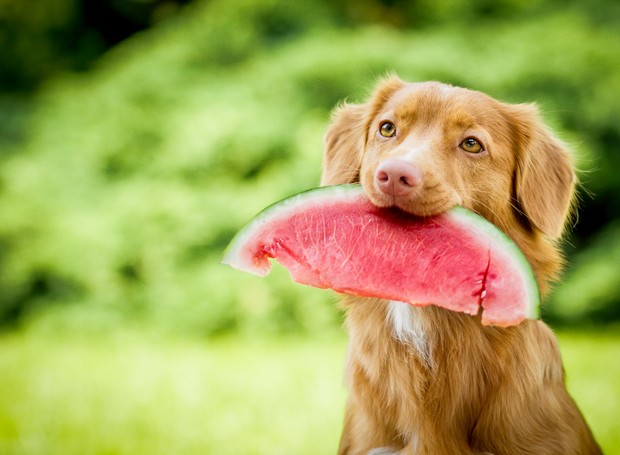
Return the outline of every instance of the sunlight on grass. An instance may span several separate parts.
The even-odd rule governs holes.
[[[340,370],[344,355],[344,342],[292,341],[257,342],[243,341],[209,343],[145,339],[134,336],[102,340],[50,340],[34,337],[3,337],[0,347],[0,453],[29,454],[209,454],[303,454],[334,453],[337,446],[344,396]]]
[[[160,339],[152,335],[136,334],[95,339],[75,338],[57,339],[33,334],[4,336],[0,344],[0,454],[150,454],[321,454],[336,453],[346,391],[341,383],[346,344],[344,337],[329,340],[299,339],[201,341]],[[617,361],[620,339],[618,335],[562,333],[560,337],[571,390],[607,454],[620,453],[620,412],[616,409],[620,399],[620,366]]]
[[[620,332],[616,329],[615,333],[561,333],[559,337],[567,376],[567,383],[569,390],[576,401],[602,447],[605,455],[620,454]]]

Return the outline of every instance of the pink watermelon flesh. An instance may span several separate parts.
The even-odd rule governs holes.
[[[320,288],[330,288],[341,293],[400,301],[418,306],[435,305],[454,311],[475,315],[482,309],[482,323],[503,326],[515,325],[524,319],[539,317],[539,294],[536,280],[528,262],[516,245],[502,232],[483,218],[461,207],[456,207],[443,214],[428,218],[419,218],[395,209],[378,208],[369,201],[359,185],[339,185],[315,189],[284,200],[265,209],[237,234],[228,247],[222,262],[235,268],[261,276],[268,274],[271,268],[270,258],[274,258],[285,267],[296,282]]]

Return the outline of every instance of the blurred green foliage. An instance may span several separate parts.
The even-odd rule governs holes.
[[[29,320],[59,328],[76,327],[102,331],[122,323],[151,324],[166,330],[210,335],[232,330],[271,332],[306,331],[339,325],[333,294],[292,284],[280,268],[263,280],[226,269],[217,263],[230,237],[250,216],[279,198],[318,185],[322,140],[331,109],[342,99],[361,100],[380,76],[394,70],[405,80],[434,79],[474,88],[509,102],[538,101],[546,118],[577,153],[583,183],[581,216],[567,246],[573,265],[544,315],[554,321],[598,321],[620,318],[619,216],[620,118],[620,54],[619,9],[615,2],[599,0],[583,5],[579,2],[486,0],[472,2],[392,1],[286,2],[282,0],[213,0],[192,3],[175,15],[112,48],[87,72],[62,74],[48,80],[20,118],[23,140],[5,141],[0,158],[0,320],[9,325]],[[71,11],[71,1],[54,0]]]
[[[30,0],[26,2],[19,0],[0,0],[0,92],[9,91],[27,92],[43,82],[52,75],[61,71],[86,69],[109,47],[175,13],[179,6],[188,0]]]

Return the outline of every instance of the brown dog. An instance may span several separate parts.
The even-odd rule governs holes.
[[[365,454],[455,455],[487,452],[498,455],[595,454],[601,453],[584,419],[566,390],[559,348],[552,332],[543,322],[530,320],[511,328],[483,327],[479,319],[433,306],[418,308],[397,302],[346,297],[344,303],[350,339],[346,375],[349,393],[339,454]],[[563,231],[573,197],[575,178],[570,156],[561,143],[542,125],[533,106],[503,104],[481,93],[433,82],[410,84],[393,77],[383,80],[366,104],[345,104],[336,110],[326,137],[322,185],[361,181],[367,195],[377,206],[394,206],[422,217],[439,213],[460,204],[482,215],[506,232],[518,245],[532,264],[544,296],[561,269],[562,259],[556,243]]]

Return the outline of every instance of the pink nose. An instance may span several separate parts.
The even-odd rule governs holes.
[[[375,178],[377,186],[383,193],[394,196],[403,196],[408,194],[421,184],[422,180],[422,176],[420,170],[412,164],[403,160],[395,158],[388,158],[379,165],[375,173]]]

